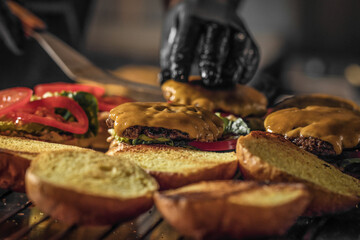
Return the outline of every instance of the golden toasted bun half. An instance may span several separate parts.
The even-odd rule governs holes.
[[[23,192],[25,191],[25,174],[26,170],[29,166],[31,161],[38,155],[43,152],[58,150],[86,150],[81,148],[73,146],[66,145],[33,140],[23,138],[3,136],[0,135],[0,188]]]
[[[167,101],[189,105],[193,105],[202,107],[211,111],[219,111],[231,113],[242,117],[246,117],[250,115],[255,116],[261,116],[266,113],[267,103],[267,99],[263,94],[251,87],[244,85],[236,85],[235,89],[225,90],[211,90],[203,88],[200,84],[198,78],[188,83],[183,83],[172,80],[167,81],[161,86],[164,97]]]
[[[181,233],[186,236],[190,236],[196,239],[222,239],[226,238],[237,239],[261,237],[284,234],[287,230],[303,212],[310,201],[310,196],[303,184],[286,184],[282,183],[266,185],[254,182],[234,181],[213,181],[211,182],[203,182],[186,186],[178,189],[155,193],[154,199],[157,208],[168,222]]]
[[[279,182],[297,182],[305,184],[312,195],[312,199],[306,213],[308,215],[319,215],[327,213],[333,213],[349,209],[356,206],[360,201],[360,181],[342,172],[333,166],[318,158],[314,155],[299,148],[284,138],[280,135],[263,132],[253,131],[249,135],[240,137],[237,144],[237,155],[240,165],[240,169],[245,179],[262,181]]]
[[[113,224],[119,221],[130,219],[149,209],[153,203],[152,196],[153,192],[157,190],[158,186],[155,180],[140,168],[129,161],[115,157],[108,156],[102,153],[93,151],[69,151],[57,151],[39,154],[33,161],[30,167],[26,173],[26,192],[30,200],[42,211],[47,214],[68,224],[88,224],[92,225]]]
[[[238,163],[234,152],[223,153],[209,152],[193,150],[177,147],[172,147],[164,145],[130,145],[122,143],[119,143],[114,139],[107,154],[110,155],[120,156],[121,158],[128,159],[137,164],[155,178],[159,184],[161,189],[170,189],[180,187],[188,184],[206,180],[231,179],[235,174],[238,168]]]
[[[282,109],[296,107],[302,109],[302,108],[306,108],[308,106],[320,106],[335,107],[344,108],[355,111],[359,113],[360,113],[360,106],[358,105],[354,102],[353,101],[336,96],[325,94],[316,93],[314,94],[308,94],[295,96],[285,99],[277,104],[273,109],[275,111]]]

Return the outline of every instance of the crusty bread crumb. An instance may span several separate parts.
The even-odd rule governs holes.
[[[234,181],[213,181],[211,182],[203,182],[186,186],[178,189],[161,192],[155,194],[155,204],[166,220],[182,234],[193,237],[197,239],[222,239],[227,237],[239,239],[259,237],[284,234],[287,230],[303,212],[310,200],[310,196],[303,184],[274,184],[266,185],[254,182]]]
[[[192,183],[206,180],[231,179],[235,174],[238,167],[236,156],[234,152],[221,153],[192,150],[179,147],[173,147],[162,145],[131,145],[119,143],[114,139],[107,154],[110,155],[116,155],[134,162],[145,170],[157,180],[160,186],[160,189],[167,189],[180,187]]]
[[[240,164],[240,168],[245,179],[250,179],[262,181],[281,182],[300,182],[306,184],[313,197],[306,214],[309,215],[320,215],[326,213],[332,213],[348,209],[355,206],[360,200],[360,181],[357,179],[343,173],[335,167],[316,157],[316,156],[301,149],[279,135],[264,132],[253,131],[249,135],[239,138],[237,145],[237,154]]]
[[[152,193],[157,190],[158,186],[155,180],[147,174],[139,167],[127,160],[116,157],[108,156],[100,152],[88,151],[75,151],[68,150],[64,151],[56,151],[44,153],[37,156],[26,173],[26,191],[30,200],[32,200],[39,209],[55,218],[70,224],[112,224],[118,221],[131,218],[149,209],[152,205]]]

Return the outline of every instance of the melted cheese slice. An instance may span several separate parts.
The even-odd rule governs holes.
[[[318,106],[309,106],[303,109],[295,108],[284,109],[270,114],[265,120],[264,125],[267,131],[280,134],[290,138],[297,137],[315,137],[332,144],[336,153],[340,154],[343,148],[352,148],[356,146],[360,143],[360,115],[353,111],[347,109]]]

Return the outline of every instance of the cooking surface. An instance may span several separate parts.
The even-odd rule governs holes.
[[[31,205],[24,193],[17,193],[0,189],[0,239],[84,239],[88,240],[107,239],[172,239],[189,239],[183,237],[175,231],[162,218],[156,209],[152,209],[135,219],[131,221],[110,226],[92,227],[82,227],[66,225],[56,220],[50,218]],[[268,240],[300,239],[307,240],[328,240],[337,239],[347,240],[360,239],[360,209],[356,208],[348,212],[340,214],[318,218],[300,218],[295,225],[291,228],[286,236],[279,237],[265,238]],[[17,214],[14,212],[20,210]]]

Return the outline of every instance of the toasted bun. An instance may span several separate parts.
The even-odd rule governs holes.
[[[25,172],[29,166],[31,161],[39,154],[43,152],[58,150],[72,150],[70,149],[83,150],[78,147],[46,142],[27,139],[23,138],[3,136],[0,135],[0,188],[9,189],[16,191],[24,192],[25,190],[24,186]]]
[[[158,186],[155,180],[140,168],[129,161],[115,157],[107,156],[103,153],[91,151],[76,151],[69,150],[65,151],[57,151],[39,154],[34,160],[26,173],[26,191],[29,198],[39,209],[55,218],[70,224],[113,224],[119,221],[129,219],[134,217],[150,208],[153,204],[152,197],[152,193],[157,190]]]
[[[273,110],[276,111],[282,109],[295,107],[300,108],[305,108],[308,106],[320,106],[333,107],[344,108],[355,111],[359,113],[360,113],[360,106],[358,105],[354,102],[350,100],[335,96],[331,95],[316,93],[314,94],[308,94],[295,96],[288,98],[285,99],[274,106]]]
[[[260,181],[283,182],[296,182],[305,183],[313,198],[307,210],[307,215],[318,215],[326,213],[333,213],[355,207],[360,201],[360,181],[342,172],[333,166],[318,158],[316,156],[301,149],[279,135],[275,134],[253,131],[249,135],[239,138],[237,145],[237,154],[240,164],[240,168],[245,179],[251,179]]]
[[[144,169],[157,180],[160,186],[160,189],[168,189],[180,187],[189,184],[205,180],[230,179],[235,175],[238,165],[235,154],[234,152],[224,153],[208,152],[193,150],[177,147],[171,147],[163,145],[131,145],[120,143],[114,140],[107,154],[110,155],[115,155],[132,161]]]
[[[237,85],[235,89],[227,90],[211,90],[203,88],[199,82],[200,81],[193,81],[189,83],[182,83],[172,80],[168,80],[162,85],[162,89],[165,99],[172,102],[202,107],[211,111],[219,111],[231,113],[243,117],[251,115],[256,116],[260,116],[266,114],[267,100],[264,95],[253,88],[243,85]]]
[[[310,200],[310,196],[305,188],[303,184],[275,184],[265,185],[254,182],[230,181],[214,181],[212,182],[203,182],[183,187],[175,190],[171,190],[155,194],[155,203],[157,208],[168,222],[182,234],[193,237],[196,239],[223,239],[227,237],[238,239],[260,237],[284,234],[287,230],[303,212]]]

